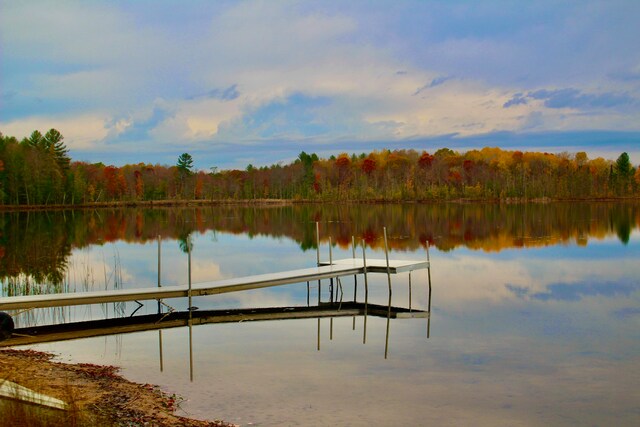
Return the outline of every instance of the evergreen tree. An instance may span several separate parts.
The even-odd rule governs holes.
[[[63,142],[64,138],[58,130],[52,128],[44,135],[44,145],[47,150],[53,157],[58,165],[63,171],[69,169],[70,160],[68,153],[69,150]]]
[[[193,164],[193,159],[191,155],[187,153],[182,153],[179,157],[176,165],[181,174],[181,175],[191,176]]]

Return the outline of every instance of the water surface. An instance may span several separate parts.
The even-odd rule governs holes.
[[[157,384],[186,398],[181,407],[188,415],[204,418],[220,418],[245,425],[537,425],[637,425],[640,420],[640,204],[574,203],[523,205],[304,205],[287,207],[84,211],[4,213],[1,220],[0,271],[4,296],[27,293],[157,286],[157,236],[162,235],[162,284],[187,283],[186,241],[192,240],[192,279],[197,282],[315,266],[315,221],[320,221],[322,259],[327,259],[330,235],[334,257],[351,257],[351,236],[366,241],[367,257],[384,258],[382,227],[387,226],[392,258],[425,259],[427,244],[431,245],[433,291],[428,339],[426,319],[392,319],[389,324],[389,350],[385,359],[387,319],[369,316],[364,344],[364,318],[307,319],[193,326],[189,353],[189,327],[36,345],[31,348],[58,353],[62,360],[119,365],[128,379]],[[195,298],[192,305],[205,309],[304,306],[308,303],[305,283],[253,291]],[[19,326],[132,315],[137,303],[27,311],[15,317]],[[426,310],[428,293],[426,270],[412,273],[411,307]],[[393,306],[409,306],[408,275],[393,276]],[[370,276],[370,302],[388,304],[386,275]],[[354,299],[354,279],[343,280],[344,299]],[[155,302],[147,302],[136,314],[156,313],[159,308]],[[173,308],[185,310],[186,300],[166,300]],[[310,303],[318,302],[318,286],[310,284]],[[329,301],[328,286],[323,283],[321,300]],[[360,277],[356,298],[362,302],[364,294]]]

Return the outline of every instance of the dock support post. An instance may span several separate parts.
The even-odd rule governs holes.
[[[161,237],[159,234],[157,237],[157,249],[158,258],[157,260],[158,266],[157,285],[159,289],[161,286]],[[159,346],[159,356],[160,372],[163,372],[163,352],[162,329],[158,330]],[[158,302],[158,315],[162,314],[162,305],[159,299]]]
[[[316,237],[317,259],[317,266],[320,266],[320,240],[319,223],[320,222],[316,221]],[[320,304],[321,300],[321,280],[318,280],[318,304]]]
[[[333,278],[330,278],[330,302],[333,303],[334,301],[334,285]],[[329,264],[332,265],[332,240],[330,236],[329,237]]]
[[[192,279],[191,256],[191,235],[187,239],[188,270],[188,304],[189,318],[188,322],[189,330],[189,348],[190,370],[190,381],[193,382],[193,351],[192,322],[192,314],[193,310],[192,301]]]
[[[158,252],[158,272],[157,283],[159,289],[161,286],[161,236],[159,235],[157,236]],[[158,302],[158,314],[161,314],[161,304],[159,299]]]
[[[317,258],[317,264],[319,267],[320,263],[320,241],[319,226],[319,222],[316,222],[316,238]]]
[[[192,274],[191,269],[192,265],[191,260],[191,244],[190,237],[188,237],[187,242],[188,269],[188,309],[190,313],[191,313],[192,309]],[[191,319],[191,314],[190,314],[189,318]]]
[[[412,273],[413,272],[409,271],[409,310],[411,313],[412,309],[412,281],[411,277]]]
[[[365,290],[365,297],[364,320],[364,325],[363,344],[366,344],[367,325],[368,303],[368,278],[367,271],[366,254],[365,252],[366,244],[363,238],[362,240],[362,244],[363,266],[363,270]]]
[[[427,240],[426,246],[426,250],[428,266],[427,268],[428,280],[428,310],[427,333],[427,338],[431,337],[430,336],[431,309],[432,284],[431,284],[430,261],[430,257],[429,250],[430,244]]]
[[[353,298],[354,304],[357,300],[357,285],[358,287],[357,279],[357,275],[354,275],[354,300]],[[352,234],[352,257],[355,261],[356,255],[356,247],[355,238]],[[356,316],[353,316],[352,330],[355,330],[356,322]]]
[[[389,334],[390,324],[391,308],[392,296],[391,275],[389,261],[387,232],[386,227],[383,227],[384,237],[384,241],[385,255],[387,271],[388,284],[389,298],[387,319],[385,347],[385,359],[387,359],[388,353],[388,348]]]

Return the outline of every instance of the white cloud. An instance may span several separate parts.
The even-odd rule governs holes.
[[[53,128],[57,129],[65,138],[65,143],[68,148],[75,151],[79,151],[95,148],[96,142],[101,141],[107,136],[108,132],[105,121],[101,116],[91,113],[87,114],[70,116],[34,116],[2,123],[0,121],[0,128],[3,134],[8,135],[15,136],[19,139],[30,135],[34,130],[38,130],[44,133]]]
[[[543,45],[558,36],[550,26],[517,26],[500,38],[477,28],[436,37],[423,28],[411,28],[405,34],[385,37],[384,19],[349,8],[315,8],[304,2],[248,1],[226,5],[197,22],[171,20],[172,24],[139,16],[140,10],[122,3],[53,3],[13,2],[4,4],[1,20],[2,48],[9,64],[22,64],[19,74],[9,66],[6,80],[15,94],[41,100],[11,122],[28,122],[32,128],[42,128],[44,119],[77,117],[84,129],[77,149],[88,149],[103,142],[182,144],[207,143],[254,143],[272,139],[282,139],[319,142],[389,140],[456,133],[463,136],[502,131],[599,129],[638,130],[638,108],[627,111],[600,111],[586,115],[580,109],[548,109],[541,100],[502,108],[516,93],[558,87],[570,80],[583,92],[595,93],[613,90],[638,98],[640,90],[632,77],[638,58],[614,61],[613,79],[607,80],[572,66],[570,76],[556,79],[556,86],[539,86],[551,80],[563,58],[555,58],[567,49],[567,41],[551,48],[549,62],[536,68]],[[273,135],[264,135],[251,125],[263,107],[280,103],[288,110],[303,109],[305,114],[282,114]],[[568,28],[557,29],[572,43],[585,33],[590,17],[583,14]],[[457,22],[465,8],[451,12],[435,11],[424,19],[438,30],[437,16]],[[293,95],[326,100],[326,105],[297,105],[287,103]],[[234,86],[238,95],[228,100],[202,95]],[[150,112],[159,105],[171,113],[149,122]],[[594,53],[580,51],[575,58],[592,59]],[[99,120],[109,124],[106,133],[95,124]],[[529,78],[526,74],[543,73],[544,79]],[[441,84],[428,88],[433,79],[441,79]],[[593,36],[595,41],[609,40],[608,36]],[[87,126],[87,117],[94,117],[94,126]],[[396,25],[409,17],[397,15]]]

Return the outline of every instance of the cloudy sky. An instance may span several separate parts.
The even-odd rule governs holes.
[[[438,149],[446,146],[460,151],[487,146],[559,152],[587,151],[591,157],[615,158],[626,150],[635,164],[640,158],[640,0],[574,1],[278,1],[28,1],[0,0],[0,132],[22,138],[35,129],[45,131],[52,127],[61,131],[74,159],[117,164],[144,162],[173,164],[182,152],[191,153],[198,168],[260,166],[293,159],[302,150],[326,156],[344,151],[357,153],[384,148]]]

